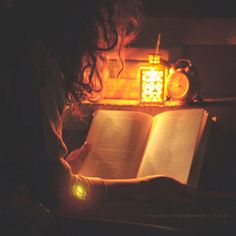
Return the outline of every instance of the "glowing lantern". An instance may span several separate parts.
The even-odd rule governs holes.
[[[165,84],[168,71],[168,67],[164,65],[161,63],[161,59],[159,55],[149,55],[149,64],[140,67],[140,71],[141,91],[141,103],[151,103],[164,104],[166,100],[166,88]]]

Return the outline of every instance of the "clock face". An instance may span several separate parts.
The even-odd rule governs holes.
[[[183,73],[179,72],[175,72],[170,76],[169,81],[167,85],[167,93],[170,98],[175,99],[184,99],[186,96],[189,90],[189,88],[190,86],[188,77]]]

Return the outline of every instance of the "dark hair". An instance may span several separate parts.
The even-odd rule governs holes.
[[[26,31],[31,33],[41,39],[57,58],[65,77],[64,82],[65,93],[67,100],[79,102],[95,91],[100,91],[102,87],[102,81],[99,69],[99,64],[104,61],[104,52],[117,48],[118,52],[134,38],[137,32],[140,16],[141,3],[137,0],[38,0],[15,0],[15,9],[22,14],[25,21],[23,24]]]

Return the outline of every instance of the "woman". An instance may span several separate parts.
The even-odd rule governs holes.
[[[162,204],[167,197],[172,196],[167,203],[179,200],[186,200],[192,190],[187,186],[167,177],[150,176],[145,178],[126,180],[106,180],[76,175],[72,173],[71,167],[65,159],[67,152],[66,146],[62,139],[62,122],[61,118],[65,105],[65,101],[76,106],[85,98],[93,92],[100,90],[102,84],[98,69],[99,59],[102,60],[103,52],[117,48],[119,50],[134,37],[133,27],[138,25],[138,10],[140,5],[138,1],[106,0],[91,1],[67,0],[17,0],[15,1],[4,1],[1,5],[1,27],[2,31],[1,42],[0,70],[1,80],[1,145],[0,152],[1,164],[0,168],[1,206],[1,231],[8,235],[44,235],[56,233],[60,235],[76,232],[88,232],[92,226],[104,235],[109,234],[108,225],[84,219],[91,219],[98,206],[102,207],[103,202],[127,198],[131,198],[136,194],[145,193],[144,197],[151,197]],[[131,232],[132,227],[122,226],[119,232],[116,225],[110,224],[117,233]],[[73,190],[80,186],[85,195],[80,196]],[[75,154],[80,158],[81,152]]]

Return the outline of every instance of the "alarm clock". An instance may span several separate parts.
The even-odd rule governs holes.
[[[174,72],[169,75],[167,79],[167,85],[166,90],[168,99],[171,101],[177,101],[181,103],[189,103],[194,101],[199,95],[200,86],[200,82],[197,76],[197,72],[196,70],[192,65],[191,61],[186,59],[178,59],[174,65]]]

